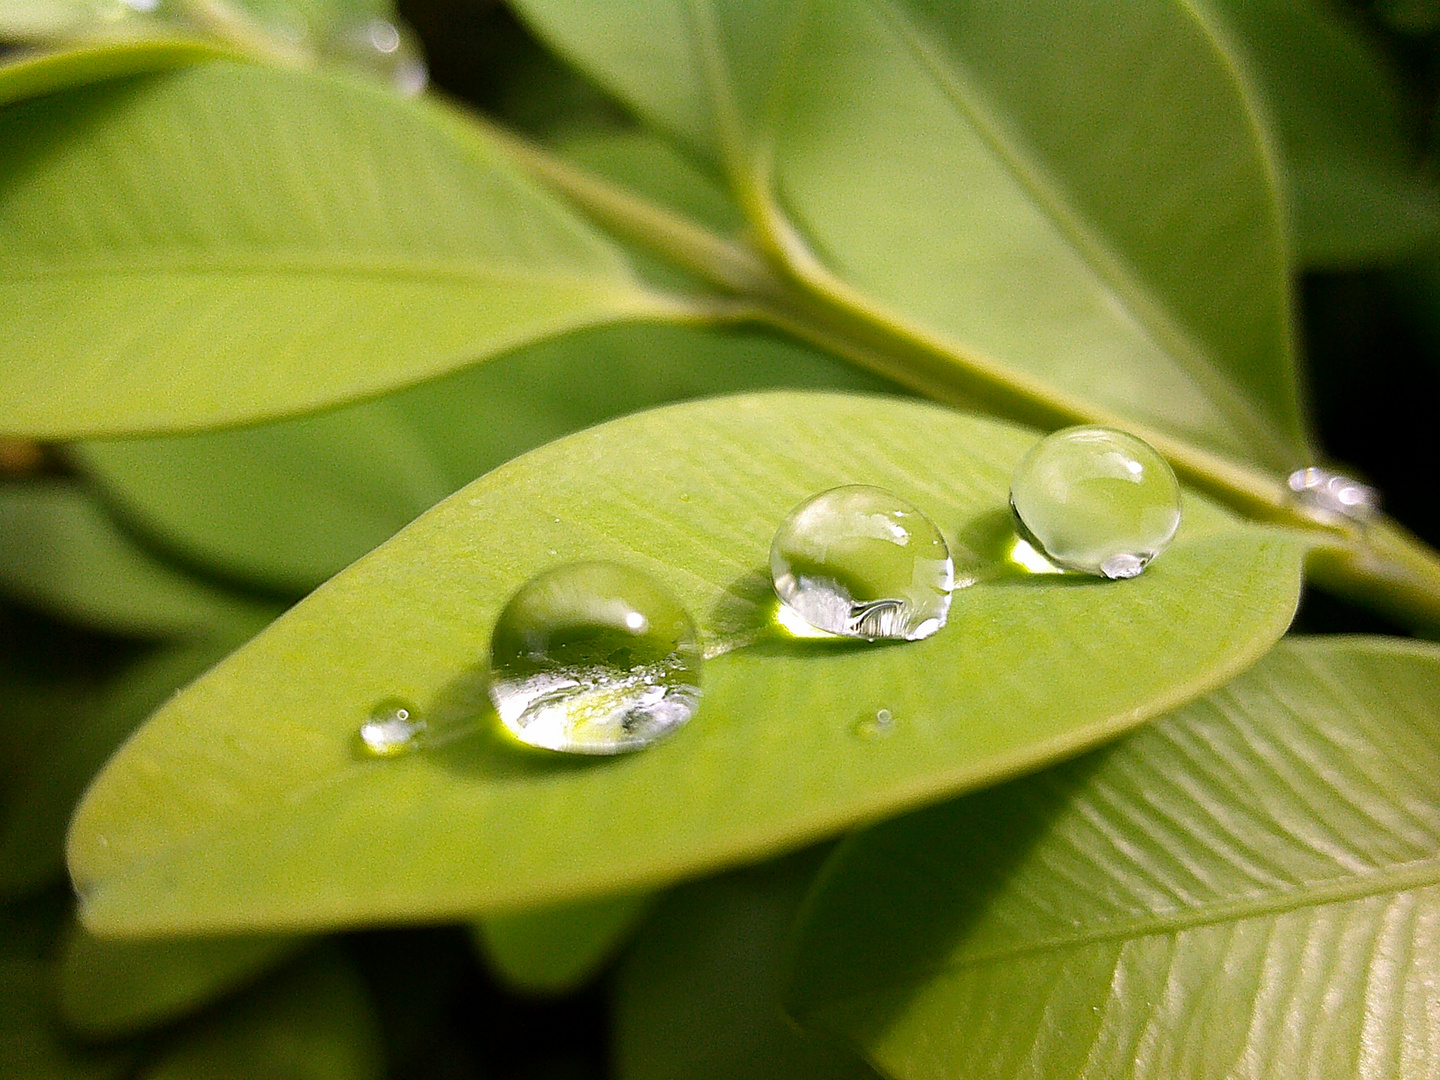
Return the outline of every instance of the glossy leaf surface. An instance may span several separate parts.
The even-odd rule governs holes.
[[[763,334],[649,324],[623,324],[575,332],[376,400],[314,416],[233,431],[77,444],[70,454],[138,526],[163,546],[236,577],[287,591],[307,591],[363,555],[452,491],[519,454],[583,427],[640,409],[687,398],[774,386],[883,391],[883,381],[806,347]]]
[[[537,994],[566,994],[583,985],[604,967],[645,918],[653,905],[653,897],[649,892],[601,897],[587,901],[490,916],[477,921],[472,928],[473,938],[493,969],[502,979],[521,992]]]
[[[833,299],[926,337],[1005,382],[1163,429],[1234,457],[1287,471],[1309,456],[1294,382],[1285,240],[1273,169],[1250,102],[1213,30],[1194,6],[1168,0],[1090,4],[940,4],[922,0],[856,0],[804,5],[522,0],[518,6],[544,35],[654,123],[725,165],[757,227],[783,248],[792,268]]]
[[[148,40],[84,44],[58,51],[22,55],[0,64],[0,105],[107,80],[171,69],[230,55],[226,50],[212,42],[188,38],[171,40]]]
[[[839,850],[802,922],[789,1002],[803,1020],[849,1038],[890,1076],[1211,1078],[1249,1076],[1392,1078],[1433,1075],[1440,1038],[1433,1006],[1440,914],[1440,649],[1386,638],[1287,640],[1236,681],[1111,747],[1044,773],[877,827]]]
[[[72,482],[39,480],[0,485],[0,588],[26,602],[76,622],[115,632],[142,635],[192,635],[253,617],[254,605],[155,557],[124,533],[91,494]]]
[[[257,986],[236,1001],[185,1029],[140,1076],[145,1080],[243,1080],[267,1075],[298,1080],[379,1080],[384,1072],[375,1013],[358,973],[339,948],[333,945],[322,947],[281,974]]]
[[[64,92],[10,105],[0,117],[0,228],[14,238],[0,259],[0,347],[5,355],[0,430],[54,437],[191,429],[301,412],[401,386],[577,326],[675,310],[637,287],[620,254],[594,231],[510,170],[478,132],[448,108],[353,81],[218,61]]]
[[[618,969],[614,982],[616,1072],[621,1080],[876,1080],[874,1073],[863,1061],[839,1046],[798,1030],[782,1013],[780,995],[786,934],[805,890],[820,865],[820,851],[808,851],[774,862],[683,886],[665,898]]]
[[[1376,43],[1368,39],[1349,12],[1321,0],[1216,0],[1216,8],[1233,28],[1253,63],[1250,68],[1274,121],[1291,194],[1295,255],[1302,266],[1335,267],[1385,261],[1430,247],[1440,238],[1440,185],[1421,168],[1413,117],[1407,116],[1398,75],[1388,67]]]
[[[492,912],[646,887],[807,841],[884,814],[1067,756],[1228,679],[1266,650],[1292,617],[1304,546],[1294,535],[1241,524],[1205,501],[1190,498],[1176,543],[1140,577],[1121,583],[1007,571],[1009,474],[1036,434],[929,405],[851,395],[776,393],[716,399],[650,411],[576,434],[522,457],[466,488],[327,584],[153,717],[93,786],[72,827],[69,862],[92,930],[129,934],[293,927]],[[696,717],[676,735],[638,754],[596,761],[526,751],[501,737],[484,689],[489,637],[498,611],[520,585],[544,568],[583,557],[630,563],[669,587],[699,622],[707,644],[704,699]],[[958,596],[944,633],[891,648],[791,639],[777,628],[766,560],[774,530],[798,501],[828,487],[854,482],[886,485],[940,523],[960,564],[995,575]],[[378,701],[407,700],[441,745],[394,760],[365,760],[356,753],[356,732]],[[891,709],[894,733],[870,740],[855,725]]]

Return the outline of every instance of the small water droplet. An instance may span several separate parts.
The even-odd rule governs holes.
[[[858,737],[865,739],[873,739],[883,737],[892,733],[895,727],[895,721],[893,715],[889,709],[880,708],[871,716],[862,717],[853,727],[852,732]]]
[[[395,699],[390,699],[376,705],[371,711],[370,719],[359,728],[359,736],[363,747],[371,756],[382,757],[397,756],[417,748],[427,725],[417,717],[415,710],[406,703]]]
[[[1021,535],[1052,563],[1065,569],[1112,578],[1135,577],[1167,546],[1177,531],[1181,516],[1180,489],[1171,467],[1151,446],[1132,435],[1102,427],[1086,426],[1063,429],[1042,439],[1020,462],[1011,484],[1010,503]]]
[[[953,564],[943,537],[927,516],[891,492],[872,486],[852,485],[828,490],[805,501],[790,514],[773,539],[770,561],[775,592],[783,602],[810,625],[827,632],[853,637],[916,640],[935,634],[946,622],[954,584]]]
[[[376,17],[344,27],[329,38],[325,50],[329,55],[356,67],[367,70],[387,81],[404,96],[415,96],[422,92],[428,83],[429,73],[413,34],[403,26],[384,18]]]
[[[1364,523],[1379,513],[1379,493],[1373,488],[1343,475],[1312,466],[1295,471],[1288,478],[1287,482],[1296,502],[1319,520],[1333,522],[1345,519]]]
[[[582,562],[560,566],[533,579],[517,592],[498,618],[492,639],[490,696],[504,725],[521,741],[537,747],[583,754],[613,754],[639,749],[680,727],[691,718],[699,702],[702,653],[694,622],[678,601],[664,588],[637,570],[610,562]]]

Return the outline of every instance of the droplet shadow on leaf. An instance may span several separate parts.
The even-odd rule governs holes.
[[[783,605],[775,593],[769,567],[750,571],[730,583],[712,608],[708,621],[712,632],[706,642],[706,657],[710,658],[742,648],[764,655],[791,656],[814,656],[900,646],[910,643],[896,639],[871,641],[812,630],[803,635],[788,627],[782,617]],[[791,626],[799,624],[798,616],[791,620]]]
[[[466,776],[495,780],[520,779],[612,766],[625,757],[568,754],[526,746],[506,731],[489,698],[489,664],[481,663],[460,673],[441,689],[425,711],[429,725],[424,756]]]
[[[1006,506],[981,514],[964,523],[957,532],[952,550],[958,591],[967,586],[1032,586],[1039,585],[1067,587],[1105,583],[1092,575],[1063,572],[1059,569],[1039,570],[1029,568],[1017,558],[1017,545],[1024,542],[1017,530],[1012,512]]]

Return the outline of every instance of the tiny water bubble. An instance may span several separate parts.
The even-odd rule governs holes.
[[[369,720],[360,727],[359,734],[361,744],[367,753],[376,757],[391,757],[406,753],[418,747],[427,726],[408,703],[395,699],[390,699],[376,705],[371,711]]]
[[[668,591],[640,571],[613,562],[570,563],[539,575],[517,591],[498,618],[492,639],[490,696],[505,727],[524,743],[545,749],[584,754],[614,754],[640,749],[688,722],[700,702],[701,643],[692,618]]]
[[[892,733],[895,728],[895,720],[890,709],[880,708],[874,714],[863,717],[852,726],[852,733],[862,739],[874,739],[883,737]]]
[[[954,584],[954,566],[942,534],[927,516],[897,495],[875,486],[852,485],[828,490],[805,501],[792,511],[773,539],[770,561],[775,592],[782,602],[812,627],[835,634],[870,639],[920,640],[936,633],[946,622]]]
[[[1167,462],[1147,443],[1129,434],[1104,427],[1084,426],[1060,430],[1039,441],[1019,463],[1011,483],[1010,504],[1021,535],[1048,561],[1062,568],[1115,579],[1135,577],[1172,541],[1181,518],[1180,486]]]

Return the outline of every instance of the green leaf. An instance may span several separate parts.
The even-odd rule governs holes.
[[[933,406],[886,398],[792,392],[730,397],[654,410],[579,433],[524,456],[467,487],[330,582],[155,715],[97,779],[73,823],[68,856],[88,927],[103,934],[207,933],[477,915],[644,888],[788,847],[1074,753],[1230,678],[1268,648],[1294,612],[1304,542],[1294,534],[1242,524],[1200,498],[1188,499],[1179,538],[1145,574],[1128,582],[1005,573],[960,592],[943,633],[895,648],[793,640],[776,629],[767,558],[774,529],[803,497],[842,483],[879,483],[920,506],[943,527],[963,565],[1006,558],[1008,476],[1036,434]],[[642,753],[600,761],[525,751],[502,737],[486,696],[486,653],[495,616],[514,591],[539,570],[582,557],[628,562],[672,588],[708,638],[704,704],[686,729]],[[378,702],[397,697],[410,701],[445,745],[397,759],[367,761],[356,753],[356,732]],[[890,708],[896,730],[882,741],[856,737],[855,724]]]
[[[50,1009],[51,971],[49,965],[33,961],[5,958],[0,960],[0,1062],[4,1063],[7,1075],[28,1080],[108,1080],[128,1075],[132,1052],[113,1048],[97,1049],[75,1045],[66,1041]]]
[[[0,587],[21,600],[76,622],[123,634],[162,636],[189,635],[256,618],[255,604],[206,583],[152,556],[128,537],[81,486],[66,481],[40,480],[0,485]]]
[[[1393,639],[1321,638],[1286,641],[1237,681],[1117,744],[1043,774],[880,826],[848,842],[829,865],[801,923],[789,1002],[802,1020],[846,1037],[892,1077],[1164,1077],[1170,1080],[1248,1076],[1416,1077],[1433,1073],[1440,1033],[1432,1006],[1440,920],[1440,648]]]
[[[142,1080],[250,1080],[257,1077],[283,1077],[301,1080],[379,1080],[384,1071],[375,1013],[357,971],[337,946],[323,947],[278,977],[257,986],[232,1005],[211,1014],[175,1037],[156,1062],[140,1073]]]
[[[1,430],[55,438],[201,428],[296,413],[402,386],[563,330],[615,319],[681,314],[680,306],[641,290],[616,248],[506,166],[477,128],[431,100],[407,100],[351,79],[218,62],[71,90],[7,107],[0,121],[0,229],[12,238],[0,260]]]
[[[226,636],[158,649],[111,680],[94,699],[66,711],[63,699],[50,706],[62,710],[36,729],[20,752],[10,755],[3,817],[0,821],[0,894],[26,891],[58,876],[63,867],[65,832],[73,809],[87,786],[122,741],[154,710],[181,687],[212,666],[268,620],[262,619],[247,626],[237,624]]]
[[[615,1067],[620,1080],[872,1080],[876,1075],[857,1057],[816,1037],[798,1031],[782,1014],[780,1003],[784,939],[802,897],[819,864],[821,852],[807,851],[783,860],[679,888],[666,898],[620,967],[614,983]]]
[[[1249,69],[1274,120],[1293,204],[1296,257],[1303,266],[1334,267],[1388,261],[1433,245],[1440,236],[1440,187],[1422,167],[1410,118],[1398,79],[1378,50],[1336,5],[1315,0],[1215,0],[1218,10],[1235,29],[1243,49],[1253,62]]]
[[[186,436],[80,443],[70,454],[136,524],[161,545],[233,576],[285,591],[306,592],[372,549],[443,497],[512,457],[583,427],[654,405],[718,393],[781,386],[883,391],[885,382],[808,348],[759,333],[647,324],[622,324],[575,332],[376,400],[317,416],[243,429]]]
[[[169,69],[233,54],[218,43],[187,36],[136,40],[90,42],[51,52],[25,53],[0,64],[0,105],[102,81]],[[66,10],[75,11],[80,6],[62,3],[37,5],[33,11],[39,14],[44,7],[59,16]],[[12,16],[0,15],[0,37],[5,35],[5,24]],[[21,36],[12,26],[11,32]]]
[[[1293,371],[1287,253],[1273,167],[1232,60],[1194,6],[1172,0],[1007,5],[941,4],[925,0],[848,0],[808,5],[520,0],[519,7],[554,44],[653,122],[724,164],[754,225],[801,278],[829,300],[963,362],[992,396],[1003,390],[1075,414],[1118,416],[1165,431],[1232,457],[1286,471],[1310,458]]]
[[[63,940],[58,967],[59,1008],[68,1026],[88,1038],[103,1039],[133,1033],[193,1012],[248,983],[285,960],[306,943],[304,938],[278,935],[135,942],[96,938],[75,924]]]
[[[480,918],[472,927],[472,938],[497,975],[519,991],[532,994],[564,994],[574,991],[593,978],[612,958],[653,907],[653,894],[646,892],[606,896],[576,903],[532,909]]]
[[[418,433],[389,397],[314,416],[259,427],[172,437],[80,443],[70,449],[76,461],[139,527],[168,548],[232,576],[285,592],[306,592],[378,544],[452,491]]]

